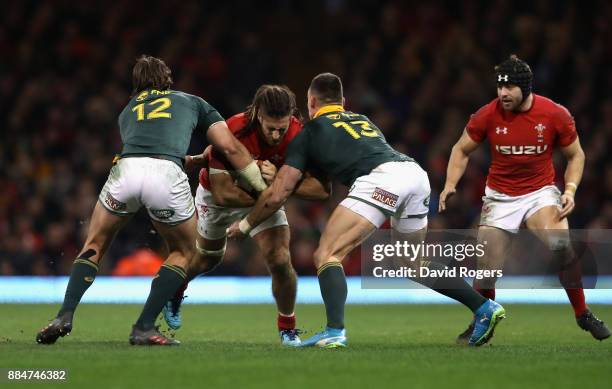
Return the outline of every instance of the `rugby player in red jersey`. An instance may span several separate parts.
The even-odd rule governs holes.
[[[456,192],[456,185],[464,173],[470,155],[486,137],[489,141],[492,156],[482,209],[478,237],[480,241],[496,242],[488,245],[482,262],[488,269],[500,267],[508,250],[512,237],[523,225],[547,244],[556,263],[560,265],[559,278],[567,293],[580,328],[591,333],[594,338],[601,340],[610,337],[610,331],[602,321],[596,318],[586,305],[579,266],[570,243],[567,217],[575,207],[574,197],[582,176],[585,158],[576,130],[574,119],[566,108],[545,97],[532,93],[533,74],[527,63],[513,55],[495,68],[498,97],[472,115],[460,139],[453,147],[448,165],[445,186],[440,196],[439,210],[444,212],[448,198]],[[568,162],[565,174],[565,187],[563,194],[554,186],[555,176],[552,159],[552,153],[555,146],[559,147]],[[494,280],[475,282],[475,287],[486,297],[493,299],[495,295]],[[472,332],[473,321],[469,328],[459,336],[458,341],[465,341]]]
[[[198,217],[197,257],[187,272],[189,280],[212,270],[222,261],[226,246],[226,229],[234,222],[244,217],[256,202],[249,185],[239,180],[229,162],[215,147],[204,153],[208,155],[208,167],[200,170],[199,183],[195,200]],[[237,114],[227,120],[228,127],[236,137],[259,163],[263,178],[271,183],[278,168],[283,165],[288,144],[301,130],[302,126],[296,106],[295,95],[286,86],[264,85],[257,90],[252,103],[245,112]],[[249,234],[255,241],[272,276],[272,289],[278,310],[277,323],[282,345],[299,344],[298,332],[295,328],[296,273],[292,266],[289,249],[290,233],[285,210],[281,208]],[[329,196],[330,186],[309,175],[302,182],[294,194],[303,199],[324,200]],[[169,326],[174,329],[180,327],[180,305],[186,283],[174,299],[168,302],[164,310],[164,317]],[[201,155],[194,158],[201,161],[207,156]]]

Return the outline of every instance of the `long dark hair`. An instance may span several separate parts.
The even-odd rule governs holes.
[[[148,89],[166,90],[172,85],[173,81],[171,75],[171,71],[164,61],[158,58],[146,55],[142,55],[137,59],[132,72],[132,82],[133,86],[132,95],[133,96],[142,91]]]
[[[281,118],[292,115],[302,121],[302,115],[297,108],[295,95],[286,85],[271,85],[267,84],[259,87],[255,94],[251,104],[246,108],[245,115],[248,119],[247,125],[237,134],[239,137],[244,136],[252,131],[258,124],[258,116],[260,112],[275,119]]]

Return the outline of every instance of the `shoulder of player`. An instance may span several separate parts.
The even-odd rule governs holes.
[[[236,114],[227,119],[226,122],[230,131],[235,134],[240,131],[244,129],[248,123],[248,119],[243,111],[240,113]]]
[[[303,126],[303,122],[295,116],[291,116],[289,125],[289,129],[296,129],[300,130]]]
[[[203,108],[210,109],[215,109],[211,104],[204,99],[202,97],[181,91],[173,90],[169,90],[171,96],[174,101],[183,101],[187,104],[191,104],[194,109],[198,110]]]
[[[494,114],[499,110],[501,109],[499,98],[495,98],[488,103],[479,108],[474,114],[477,115],[488,116]]]
[[[290,120],[289,126],[285,135],[286,140],[290,140],[293,138],[302,131],[303,127],[303,123],[297,118],[293,115]]]
[[[553,112],[558,113],[568,113],[569,115],[569,111],[566,107],[559,103],[549,98],[540,95],[536,95],[538,102],[542,102],[547,109]]]
[[[329,119],[322,117],[324,116],[320,116],[316,118],[314,118],[304,123],[302,127],[300,132],[302,133],[306,133],[316,131],[318,131],[326,126],[330,121]]]
[[[501,108],[499,105],[499,99],[495,98],[488,103],[484,105],[477,109],[474,113],[470,115],[470,121],[476,120],[480,125],[486,128],[490,122],[490,118],[497,114]]]
[[[534,98],[536,99],[535,105],[539,111],[548,115],[554,120],[562,120],[567,119],[572,117],[571,113],[566,107],[559,103],[558,103],[551,99],[544,96],[534,94]]]
[[[334,112],[327,114],[319,116],[308,121],[303,125],[302,132],[307,131],[311,132],[315,132],[325,131],[333,127],[333,123],[337,122],[343,114],[343,119],[356,120],[369,120],[367,116],[357,113],[349,111],[344,111],[342,112]]]
[[[168,93],[173,99],[177,100],[181,100],[199,102],[203,102],[205,101],[201,97],[184,92],[176,90],[163,91]]]

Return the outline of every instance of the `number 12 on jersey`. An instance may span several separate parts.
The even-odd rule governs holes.
[[[157,106],[151,111],[146,115],[146,119],[149,120],[161,118],[166,118],[170,119],[172,116],[171,112],[165,112],[172,104],[170,98],[164,97],[152,101],[146,104],[148,106]],[[131,111],[136,112],[137,117],[137,121],[141,121],[145,119],[145,104],[144,102],[133,107]]]
[[[358,121],[353,121],[349,122],[339,121],[333,123],[333,127],[341,127],[350,135],[355,139],[361,138],[361,136],[370,137],[376,137],[380,136],[377,130],[370,127],[370,123],[367,121],[360,120]],[[356,125],[360,127],[356,130],[352,125]]]

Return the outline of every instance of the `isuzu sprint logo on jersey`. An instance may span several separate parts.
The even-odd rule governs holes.
[[[399,197],[399,196],[384,190],[380,188],[376,187],[375,190],[372,195],[372,198],[377,201],[389,206],[394,207],[397,205],[397,201]]]
[[[544,153],[547,149],[548,145],[526,146],[522,146],[496,145],[495,147],[498,152],[505,155],[535,155]]]
[[[496,127],[496,134],[504,134],[504,135],[508,134],[508,128],[504,127]]]
[[[543,133],[546,128],[542,123],[539,123],[538,125],[534,127],[536,129],[537,133],[538,142],[543,142],[544,140],[544,135]]]

